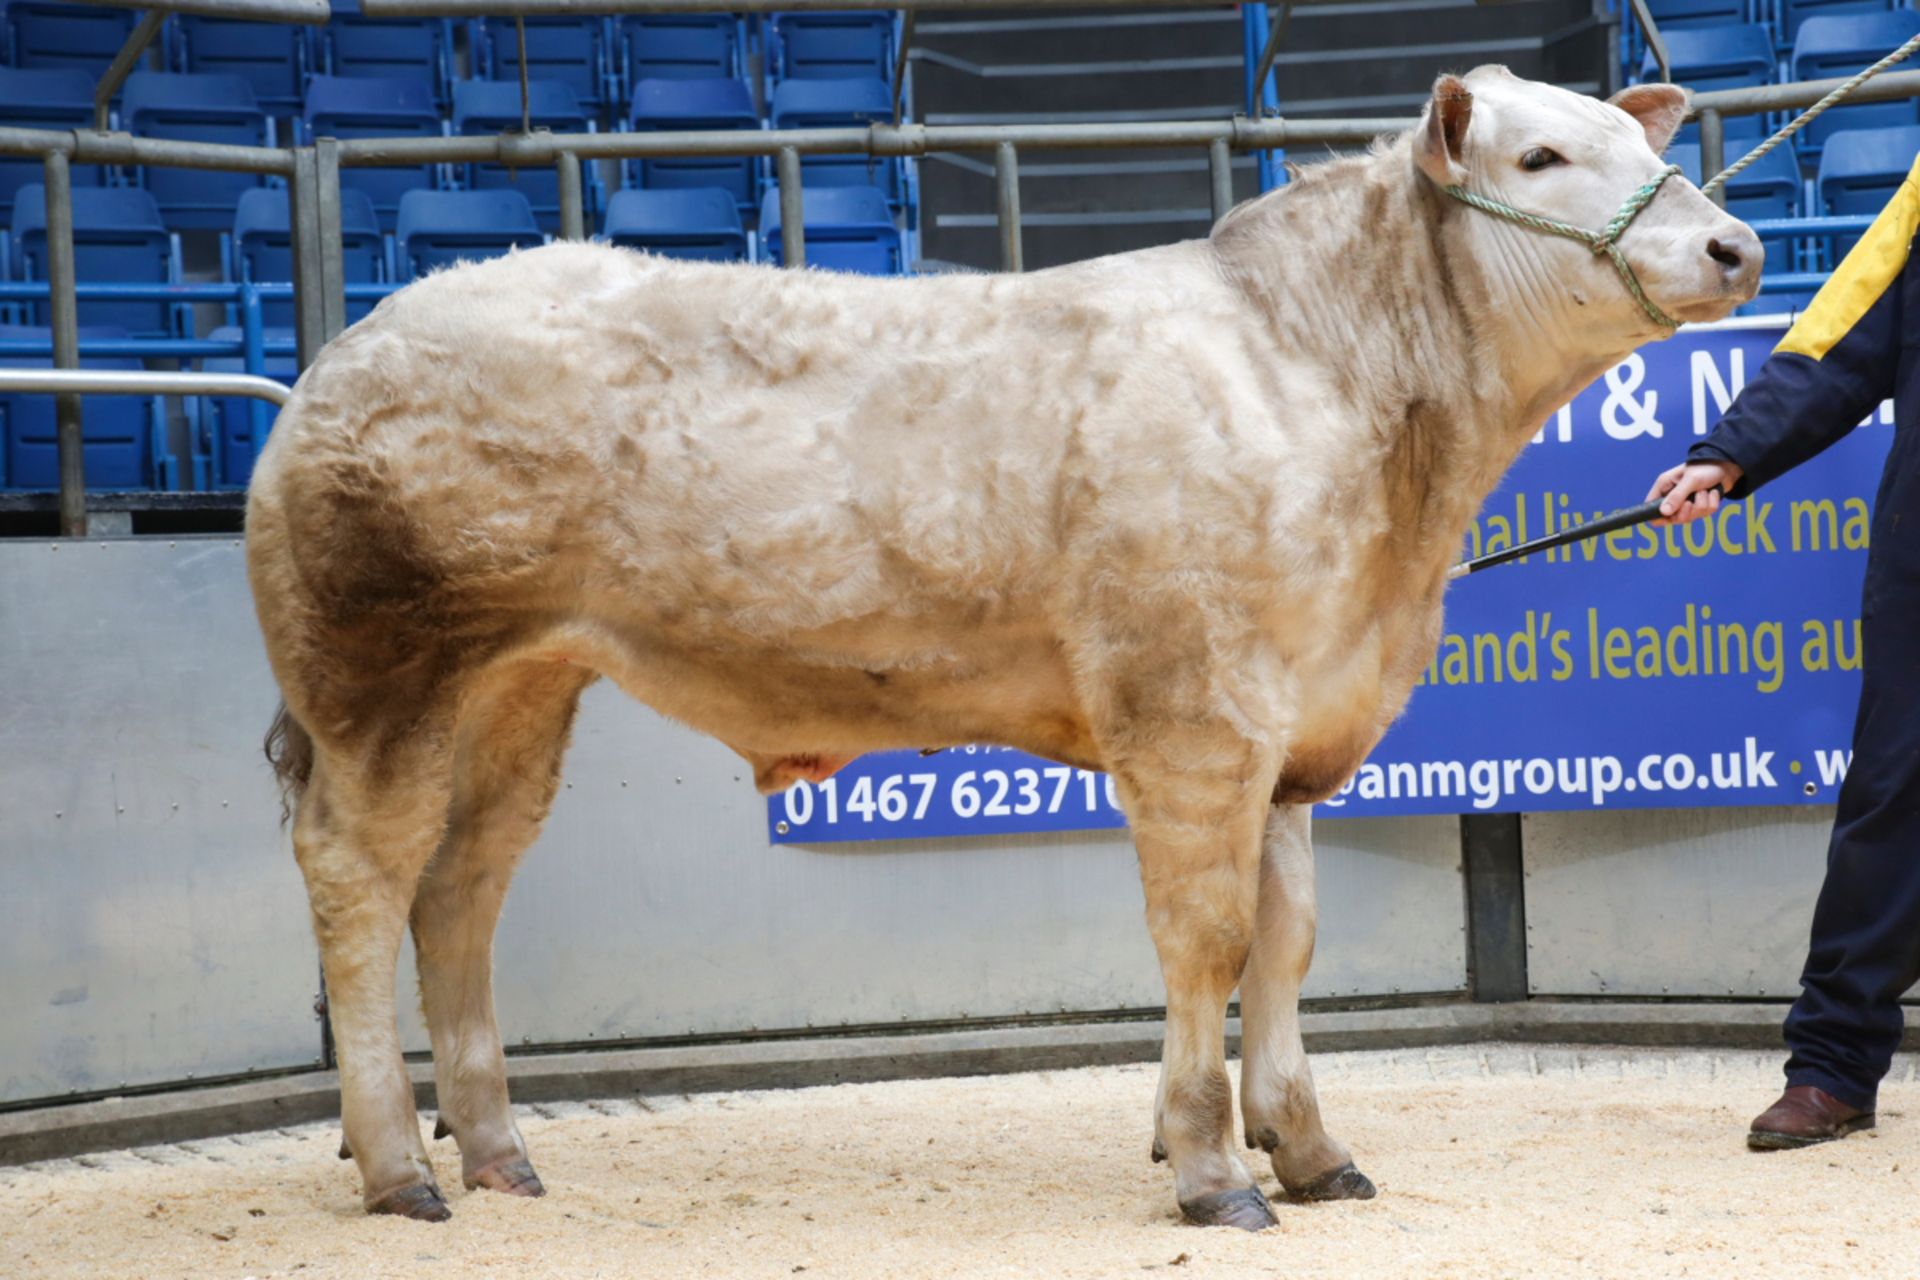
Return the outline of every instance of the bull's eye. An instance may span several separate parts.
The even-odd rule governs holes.
[[[1564,158],[1551,149],[1542,147],[1529,150],[1521,159],[1522,167],[1529,171],[1538,171],[1557,164],[1565,163]]]

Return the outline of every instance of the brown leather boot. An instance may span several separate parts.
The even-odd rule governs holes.
[[[1856,1131],[1874,1128],[1874,1113],[1854,1108],[1814,1086],[1794,1086],[1786,1089],[1777,1101],[1752,1122],[1748,1136],[1748,1146],[1755,1150],[1793,1149],[1836,1140]]]

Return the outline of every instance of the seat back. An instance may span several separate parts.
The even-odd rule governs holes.
[[[227,489],[246,487],[265,437],[256,442],[254,430],[254,406],[258,405],[264,430],[269,430],[277,417],[279,406],[247,396],[208,396],[199,400],[201,445],[212,461],[212,487]],[[293,355],[268,355],[260,372],[290,387],[297,378],[300,366]],[[208,357],[201,362],[205,372],[237,373],[249,371],[241,357]],[[225,325],[208,335],[211,340],[238,342],[243,338],[242,329]],[[269,328],[262,336],[267,343],[293,342],[293,328]]]
[[[519,130],[523,123],[520,85],[515,81],[456,81],[453,87],[453,122],[456,135],[489,135]],[[551,166],[510,169],[501,165],[465,165],[465,185],[474,190],[510,188],[526,195],[543,230],[557,231],[559,224],[559,177]],[[591,124],[571,86],[559,80],[531,80],[528,86],[529,120],[534,128],[560,132],[586,132]]]
[[[137,395],[83,396],[83,456],[86,487],[97,490],[154,488],[160,484],[163,419],[158,418],[154,401]],[[0,489],[50,490],[59,488],[58,429],[54,397],[44,395],[0,394]],[[51,358],[51,329],[35,326],[0,325],[0,338],[47,343],[47,355],[0,356],[0,368],[45,369]],[[95,370],[140,370],[143,363],[134,357],[82,357],[80,367]],[[80,331],[81,341],[128,338],[126,330],[88,325]]]
[[[1774,81],[1777,67],[1772,38],[1765,27],[1755,23],[1707,28],[1682,28],[1665,37],[1672,79],[1695,92],[1758,85]],[[1642,63],[1642,79],[1657,79],[1657,65],[1649,49]]]
[[[1848,76],[1862,69],[1920,32],[1920,13],[1903,9],[1873,13],[1843,14],[1818,14],[1806,17],[1799,26],[1790,63],[1793,80]],[[1920,124],[1920,105],[1909,99],[1896,102],[1832,107],[1809,124],[1799,137],[1803,160],[1815,161],[1828,138],[1840,131]]]
[[[316,74],[309,83],[304,118],[307,137],[331,136],[337,138],[408,136],[441,137],[441,122],[430,85],[426,81],[377,78],[364,79]],[[392,228],[403,192],[433,185],[433,166],[425,165],[406,168],[351,168],[341,170],[341,187],[364,190],[371,198],[383,228]]]
[[[891,92],[883,81],[870,77],[850,79],[783,80],[773,91],[770,114],[774,129],[817,128],[856,128],[892,119]],[[846,186],[879,187],[891,202],[900,200],[904,190],[904,170],[899,158],[876,159],[865,155],[843,156],[806,156],[802,158],[803,184],[809,187]]]
[[[748,257],[748,242],[733,193],[722,188],[657,190],[623,190],[610,197],[602,234],[612,244],[648,250],[663,256],[692,260],[739,261]]]
[[[744,76],[743,39],[738,18],[727,14],[652,14],[626,15],[619,19],[619,39],[625,84],[635,85],[642,80],[692,79],[730,79]]]
[[[264,147],[270,136],[266,117],[245,78],[233,75],[135,72],[127,82],[121,116],[123,127],[138,136]],[[155,196],[168,227],[187,229],[223,228],[230,224],[240,193],[263,185],[261,175],[162,167],[143,167],[135,170],[139,182]]]
[[[0,126],[62,130],[91,127],[93,118],[92,79],[84,72],[73,68],[23,69],[0,67]],[[9,217],[17,191],[23,186],[44,182],[44,165],[39,159],[9,159],[0,160],[0,217]],[[100,186],[104,180],[100,167],[74,165],[69,172],[74,186]]]
[[[237,282],[292,284],[294,277],[290,209],[286,190],[259,188],[242,194],[233,221],[233,276]],[[363,191],[344,187],[341,192],[341,230],[344,282],[351,284],[380,283],[387,278],[384,242],[371,198]],[[292,299],[269,299],[262,302],[263,323],[269,326],[292,326],[295,322],[295,308]],[[349,324],[363,317],[377,304],[372,300],[348,299],[346,313]]]
[[[440,267],[501,256],[513,248],[539,247],[544,241],[528,199],[518,191],[505,189],[477,191],[410,191],[401,199],[396,236],[402,276],[412,280]]]
[[[249,83],[261,108],[271,114],[283,114],[299,109],[304,83],[312,65],[312,46],[308,27],[192,15],[176,16],[180,64],[187,73],[238,75]]]
[[[453,75],[453,32],[450,20],[434,18],[370,18],[363,15],[359,0],[331,0],[331,18],[321,32],[324,71],[331,76],[414,80],[427,83],[435,105],[444,105],[446,88]]]
[[[1809,17],[1884,12],[1891,7],[1887,0],[1780,0],[1779,20],[1782,35],[1789,47],[1793,44],[1804,21]]]
[[[873,77],[890,83],[894,62],[895,19],[892,10],[785,12],[774,15],[769,26],[776,77],[784,79],[839,79]]]
[[[635,84],[628,122],[633,131],[724,130],[758,130],[760,123],[748,85],[736,79],[643,79]],[[642,159],[627,165],[627,185],[651,190],[721,188],[727,190],[741,208],[751,208],[757,199],[762,163],[753,157],[671,156]]]
[[[175,280],[172,240],[162,222],[158,205],[146,190],[129,187],[97,187],[72,190],[74,253],[77,279],[82,283],[167,284]],[[14,271],[18,280],[47,280],[45,187],[35,184],[20,188],[13,208]],[[78,309],[82,323],[118,327],[140,338],[173,336],[172,304],[162,301],[121,301],[92,299],[80,301]],[[37,301],[29,305],[34,324],[48,324],[48,302]]]
[[[96,78],[104,72],[133,30],[137,15],[129,10],[90,4],[66,4],[35,0],[10,0],[5,9],[10,31],[14,65],[23,68],[77,68]]]
[[[610,60],[607,51],[606,23],[600,18],[528,17],[524,20],[529,78],[562,82],[572,90],[581,107],[597,115],[606,100]],[[512,18],[481,20],[473,31],[489,77],[496,80],[516,83],[520,73],[519,35]]]
[[[894,223],[885,194],[873,187],[830,187],[803,189],[803,208],[807,264],[827,269],[874,275],[903,275],[906,271],[901,233]],[[766,259],[777,264],[784,262],[779,192],[776,186],[767,192],[761,213],[760,232]]]

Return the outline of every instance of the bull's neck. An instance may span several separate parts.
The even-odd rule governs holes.
[[[1542,422],[1609,363],[1562,349],[1552,334],[1492,304],[1503,283],[1468,251],[1452,220],[1468,212],[1416,175],[1404,141],[1377,153],[1309,168],[1288,187],[1241,208],[1218,226],[1212,241],[1223,268],[1253,304],[1282,358],[1307,360],[1333,377],[1354,441],[1349,460],[1377,468],[1398,522],[1411,522],[1412,552],[1436,574],[1450,563],[1474,514]]]

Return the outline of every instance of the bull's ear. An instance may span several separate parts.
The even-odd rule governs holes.
[[[1464,184],[1467,175],[1464,159],[1464,145],[1473,107],[1473,95],[1462,80],[1452,75],[1442,75],[1436,81],[1414,148],[1416,164],[1429,178],[1442,187]]]
[[[1626,88],[1609,99],[1609,103],[1623,110],[1640,124],[1644,131],[1649,145],[1656,154],[1662,154],[1685,120],[1690,100],[1689,92],[1682,87],[1663,83],[1649,83]]]

